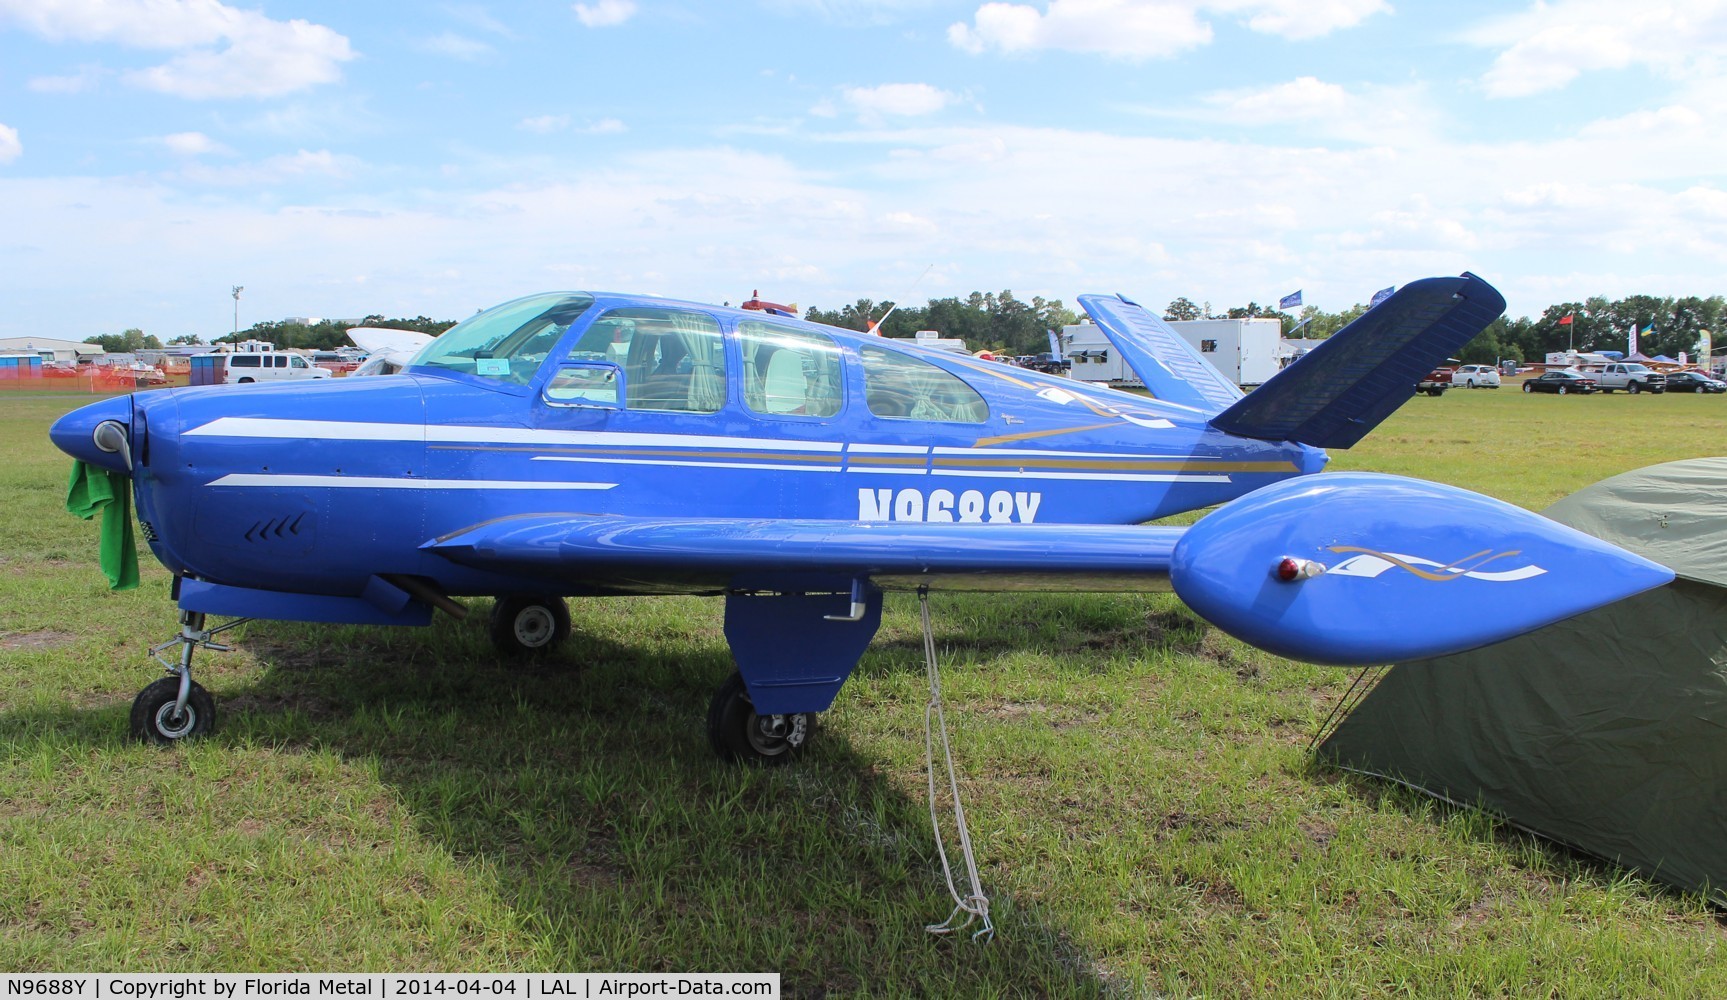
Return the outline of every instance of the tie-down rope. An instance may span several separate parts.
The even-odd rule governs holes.
[[[926,665],[931,697],[926,707],[926,762],[930,813],[936,844],[948,890],[956,905],[946,920],[939,924],[926,925],[926,931],[939,936],[965,929],[981,919],[982,926],[972,934],[973,940],[991,941],[995,930],[989,914],[989,900],[982,890],[968,828],[958,789],[957,778],[946,727],[928,603],[928,588],[919,588],[919,594]],[[934,732],[939,730],[952,801],[953,815],[968,876],[970,893],[962,898],[956,886],[945,849],[937,807],[937,792],[934,756]],[[963,912],[965,919],[956,924]]]

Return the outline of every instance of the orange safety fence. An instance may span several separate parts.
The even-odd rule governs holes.
[[[0,368],[0,395],[11,392],[26,393],[44,392],[49,393],[109,394],[188,385],[190,381],[189,374],[168,374],[165,379],[134,377],[130,374],[118,375],[97,368],[60,375],[53,375],[38,373],[27,374],[16,372],[7,375]]]

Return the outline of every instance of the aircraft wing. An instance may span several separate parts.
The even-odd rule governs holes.
[[[1123,296],[1080,295],[1078,301],[1155,398],[1212,414],[1225,409],[1242,398],[1242,391],[1157,315]]]
[[[1669,582],[1674,574],[1657,564],[1534,513],[1454,487],[1371,473],[1335,473],[1274,483],[1230,504],[1188,528],[1126,525],[1002,524],[638,517],[554,513],[508,517],[474,525],[424,544],[423,549],[461,564],[524,578],[554,581],[660,580],[707,591],[844,588],[847,581],[888,589],[973,586],[979,589],[1118,590],[1172,589],[1202,617],[1251,644],[1290,658],[1334,664],[1405,662],[1496,642]]]
[[[1349,448],[1411,397],[1416,383],[1500,316],[1506,304],[1502,296],[1484,280],[1468,273],[1456,278],[1431,278],[1409,283],[1210,421],[1212,426],[1226,433],[1269,440],[1292,441],[1323,448]]]
[[[403,366],[435,338],[425,333],[387,328],[355,327],[347,330],[351,340],[371,356],[384,358],[388,362],[398,367]]]
[[[706,581],[720,590],[742,577],[792,573],[869,579],[883,589],[932,589],[1166,590],[1171,553],[1183,529],[1121,525],[938,523],[541,514],[496,519],[429,542],[423,548],[457,563],[491,571],[552,577],[670,578],[686,582]]]

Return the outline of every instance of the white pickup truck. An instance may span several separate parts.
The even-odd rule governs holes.
[[[1659,393],[1665,392],[1667,385],[1667,375],[1654,371],[1639,363],[1625,362],[1604,365],[1601,372],[1592,375],[1601,391],[1609,393],[1619,388],[1634,394],[1644,391]]]

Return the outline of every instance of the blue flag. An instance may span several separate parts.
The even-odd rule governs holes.
[[[1395,286],[1389,286],[1374,293],[1369,304],[1369,308],[1376,306],[1386,299],[1390,297],[1395,290]]]
[[[1279,300],[1279,310],[1283,309],[1296,308],[1302,306],[1302,292],[1299,290],[1294,293],[1285,296]]]

